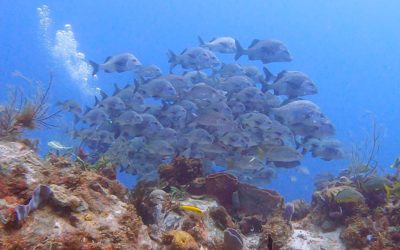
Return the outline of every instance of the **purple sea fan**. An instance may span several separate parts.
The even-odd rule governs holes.
[[[244,246],[243,240],[239,232],[235,229],[231,228],[227,228],[224,232],[224,249],[227,250],[242,250]]]
[[[48,186],[44,185],[38,185],[40,186],[36,187],[34,191],[31,199],[27,205],[18,205],[15,209],[15,211],[17,215],[17,220],[20,221],[25,221],[28,215],[32,210],[36,209],[44,202],[49,198],[52,193],[51,189]]]
[[[283,214],[284,219],[288,222],[290,222],[292,220],[292,216],[293,216],[295,210],[294,205],[293,203],[287,203],[285,206],[285,208]]]

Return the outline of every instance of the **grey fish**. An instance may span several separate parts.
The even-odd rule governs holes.
[[[144,84],[139,84],[138,89],[138,93],[139,93],[145,97],[167,98],[172,98],[176,97],[177,93],[176,90],[168,80],[164,79],[153,79],[148,82]]]
[[[75,101],[73,100],[67,100],[63,101],[60,101],[55,104],[58,106],[59,106],[64,110],[68,112],[70,112],[77,115],[81,114],[82,112],[81,106]]]
[[[310,101],[306,100],[295,100],[297,101],[290,102],[278,108],[271,109],[274,115],[278,118],[283,121],[287,124],[293,124],[300,123],[300,124],[306,120],[312,121],[319,118],[323,116],[320,109],[317,105]]]
[[[171,74],[167,74],[169,75],[161,76],[160,79],[165,79],[170,82],[177,92],[178,96],[182,97],[185,92],[189,90],[193,85],[193,83],[184,76],[182,76]]]
[[[207,84],[203,83],[200,83],[196,84],[189,90],[185,96],[186,99],[188,99],[197,104],[202,101],[209,103],[212,102],[218,102],[225,101],[226,97],[224,92],[220,90],[214,88]]]
[[[121,89],[116,85],[115,86],[115,90],[113,95],[120,98],[125,104],[128,108],[134,108],[143,104],[144,103],[144,99],[142,95],[136,92],[136,87],[133,85],[127,85],[125,88]]]
[[[246,76],[250,78],[255,82],[258,82],[263,83],[264,81],[264,76],[261,72],[258,67],[250,65],[243,65],[242,68]]]
[[[278,74],[274,82],[271,87],[274,91],[274,95],[284,95],[288,96],[292,98],[301,96],[317,94],[318,91],[316,86],[312,80],[308,76],[301,72],[297,71],[283,71]]]
[[[261,90],[256,87],[247,87],[236,93],[231,97],[236,100],[237,100],[245,105],[246,105],[246,107],[259,103],[263,103],[266,99],[265,95]]]
[[[214,38],[210,41],[208,42],[204,42],[202,38],[199,35],[198,39],[201,47],[203,47],[211,50],[216,52],[225,53],[235,53],[236,51],[235,39],[231,37],[220,37]]]
[[[302,154],[291,147],[287,146],[273,146],[275,147],[270,147],[263,149],[265,150],[266,158],[268,161],[277,162],[292,162],[301,160],[304,156]]]
[[[228,64],[222,63],[220,68],[221,69],[213,71],[214,75],[218,75],[223,78],[234,76],[236,76],[245,75],[245,71],[241,65],[237,63],[232,63]]]
[[[316,143],[314,145],[311,151],[312,151],[312,156],[314,157],[318,157],[326,161],[328,161],[338,159],[343,159],[346,157],[346,153],[344,150],[340,141],[333,139],[322,139],[324,140],[320,140]]]
[[[183,142],[181,142],[187,145],[194,144],[201,144],[208,145],[213,143],[215,138],[214,137],[214,136],[204,129],[198,128],[194,128],[196,129],[191,130],[187,133],[186,133],[182,136]]]
[[[175,154],[175,150],[173,146],[169,143],[167,141],[161,140],[153,140],[155,141],[151,141],[145,145],[142,149],[145,152],[152,155],[158,155],[162,157],[171,156],[172,156]]]
[[[243,55],[248,55],[248,60],[260,60],[265,64],[275,62],[287,62],[292,61],[291,57],[286,46],[280,41],[271,39],[261,40],[255,39],[251,44],[248,49],[243,49],[239,42],[236,39],[236,44],[237,52],[235,56],[235,60],[237,60]]]
[[[196,70],[197,71],[189,71],[184,73],[183,76],[184,77],[186,81],[190,82],[193,84],[204,82],[205,84],[208,80],[208,76],[204,72]]]
[[[250,78],[246,76],[230,76],[232,77],[225,78],[220,80],[218,84],[219,88],[231,94],[231,93],[235,93],[239,92],[245,88],[250,87],[255,87],[255,85],[254,81]]]
[[[267,115],[257,112],[253,111],[255,112],[246,113],[241,115],[237,118],[243,129],[250,128],[259,128],[263,130],[267,130],[270,129],[272,125],[272,121]]]
[[[187,113],[186,109],[182,106],[177,104],[175,104],[168,107],[160,113],[159,120],[164,126],[182,129],[184,126],[186,121]]]
[[[143,121],[143,119],[141,115],[136,112],[132,110],[129,110],[124,112],[118,117],[115,119],[117,120],[113,121],[121,126],[128,126],[142,123]]]
[[[122,99],[117,96],[108,96],[110,97],[105,97],[102,101],[98,101],[96,97],[96,102],[95,106],[102,107],[104,107],[107,112],[120,111],[125,109],[126,107],[125,103],[122,100]]]
[[[134,73],[136,74],[138,78],[142,78],[146,79],[150,78],[154,78],[158,77],[162,75],[162,72],[160,68],[156,65],[152,64],[153,65],[139,65],[134,69]]]
[[[239,132],[232,131],[226,133],[219,138],[218,139],[221,143],[227,146],[235,147],[240,148],[246,148],[248,147],[248,143],[247,139],[243,134]]]
[[[175,53],[170,50],[168,54],[169,58],[170,68],[170,73],[174,67],[179,64],[181,65],[183,69],[189,69],[198,70],[212,68],[218,66],[220,62],[213,52],[204,48],[198,47],[194,47],[192,48],[188,48],[183,51],[180,55],[176,55]]]
[[[92,75],[94,75],[101,69],[108,73],[118,72],[119,73],[127,71],[130,71],[134,69],[138,66],[142,64],[140,62],[133,54],[129,53],[121,53],[123,54],[119,54],[112,56],[110,56],[106,58],[103,64],[98,64],[92,61],[89,61],[89,62],[93,69]]]
[[[296,135],[298,135],[308,137],[312,137],[321,138],[331,136],[335,134],[335,129],[333,125],[327,118],[323,117],[319,117],[318,119],[306,120],[297,123],[289,124],[288,125],[293,131]]]
[[[228,131],[236,128],[239,126],[233,120],[218,112],[212,111],[208,111],[198,115],[193,121],[193,122],[189,124],[189,127],[194,127],[197,125],[206,126],[217,127],[217,128],[222,131]]]
[[[81,116],[75,116],[75,123],[81,120],[85,123],[86,123],[90,126],[95,125],[99,125],[105,122],[109,122],[109,117],[104,108],[93,108],[95,109],[90,109],[85,113]]]
[[[227,104],[231,109],[233,115],[236,116],[237,116],[245,112],[246,110],[246,106],[242,103],[238,101],[234,100],[229,100]]]

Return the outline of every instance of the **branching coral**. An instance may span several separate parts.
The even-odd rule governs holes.
[[[43,92],[38,86],[38,89],[35,97],[31,100],[20,91],[17,89],[11,92],[8,103],[3,108],[0,112],[0,140],[17,140],[24,129],[34,129],[39,126],[48,127],[55,127],[47,121],[55,117],[62,111],[60,110],[53,113],[49,112],[49,106],[47,105],[49,96],[49,92],[53,82],[52,74],[51,75],[46,88]]]

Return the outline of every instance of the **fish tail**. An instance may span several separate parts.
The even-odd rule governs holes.
[[[89,60],[89,64],[91,65],[93,69],[92,76],[96,75],[99,70],[100,67],[99,64],[98,64],[93,61]]]
[[[274,80],[275,76],[265,67],[263,67],[263,71],[265,75],[265,81],[268,82]]]
[[[234,58],[236,60],[238,60],[244,53],[245,55],[245,50],[243,48],[240,44],[238,40],[236,39],[235,38],[236,54]]]
[[[200,46],[204,46],[205,44],[203,39],[199,36],[198,35],[198,39]]]

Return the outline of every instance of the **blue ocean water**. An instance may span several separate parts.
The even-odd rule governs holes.
[[[0,99],[6,99],[6,85],[19,85],[28,93],[34,90],[23,79],[14,76],[15,70],[32,79],[46,81],[51,70],[54,75],[54,82],[49,103],[71,98],[88,105],[93,104],[93,96],[89,94],[97,88],[111,92],[116,81],[122,86],[132,81],[132,73],[114,74],[100,74],[98,79],[88,78],[84,67],[73,60],[84,54],[86,58],[101,62],[107,56],[126,51],[132,52],[145,64],[157,64],[167,73],[168,67],[166,52],[170,49],[179,52],[189,46],[197,45],[197,35],[202,36],[206,40],[216,36],[227,35],[237,38],[245,47],[255,38],[277,38],[285,43],[294,58],[293,62],[272,64],[270,68],[275,74],[283,69],[304,71],[318,84],[319,94],[306,98],[316,102],[336,126],[337,137],[350,147],[353,143],[362,141],[370,125],[369,114],[373,114],[382,128],[382,136],[378,162],[382,171],[390,171],[388,166],[400,153],[400,131],[398,127],[400,122],[400,28],[400,2],[395,0],[376,1],[370,0],[335,1],[315,0],[285,0],[275,1],[265,0],[243,1],[104,1],[74,0],[68,1],[0,0]],[[347,161],[333,161],[329,162],[308,158],[301,164],[310,169],[311,175],[305,175],[292,170],[281,170],[277,179],[266,187],[277,189],[289,200],[297,198],[309,199],[313,188],[313,175],[323,172],[336,173],[347,166]],[[50,140],[57,140],[67,144],[71,142],[69,135],[63,132],[65,128],[35,131],[30,136],[40,138],[40,150],[42,154],[49,150],[46,143]],[[124,175],[119,178],[128,186],[134,185],[133,177]],[[37,7],[49,6],[49,16],[38,14]],[[222,56],[225,62],[233,61],[232,56]],[[298,177],[295,182],[291,176]]]

